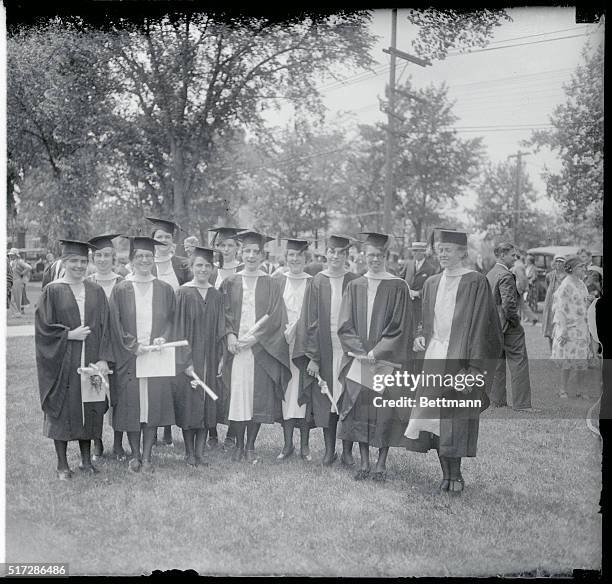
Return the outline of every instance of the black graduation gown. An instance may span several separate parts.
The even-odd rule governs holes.
[[[375,447],[401,446],[407,421],[401,417],[396,409],[385,407],[378,408],[373,405],[373,398],[380,394],[347,378],[347,373],[353,360],[347,353],[364,354],[372,350],[375,358],[399,364],[405,370],[408,364],[408,347],[412,343],[408,288],[404,280],[397,278],[381,281],[376,292],[369,332],[366,336],[367,316],[367,295],[368,279],[364,276],[349,282],[343,297],[338,332],[344,353],[339,377],[344,385],[341,401],[338,435],[340,439],[367,443]],[[394,399],[406,393],[400,389],[386,388],[382,394],[383,399]]]
[[[220,292],[213,287],[207,288],[205,301],[196,287],[182,286],[177,290],[177,303],[173,337],[177,339],[186,339],[189,343],[188,347],[177,349],[177,374],[173,387],[174,405],[176,424],[183,429],[203,429],[217,425],[217,407],[221,415],[223,411],[223,394],[217,384],[217,371],[223,348],[224,318]],[[193,380],[183,372],[190,365],[194,367],[195,373],[220,397],[216,402],[200,388],[193,389],[189,383]]]
[[[35,312],[35,338],[37,371],[41,404],[44,415],[44,434],[51,439],[67,441],[72,440],[86,440],[100,438],[102,434],[103,416],[109,406],[103,393],[100,401],[84,403],[84,425],[81,397],[81,380],[77,370],[81,365],[82,341],[68,341],[68,332],[82,325],[78,306],[69,284],[61,282],[51,282],[43,290]],[[109,308],[103,288],[85,279],[85,325],[90,327],[91,332],[85,340],[85,365],[102,360],[113,362],[113,354],[110,341]]]
[[[116,396],[112,396],[113,402],[113,428],[117,431],[134,432],[140,430],[140,413],[139,380],[136,376],[136,352],[138,344],[137,339],[134,283],[128,279],[116,284],[112,291],[110,301],[112,338],[115,355]],[[173,340],[172,331],[176,301],[174,291],[169,284],[156,279],[151,282],[153,286],[152,313],[152,328],[149,344],[157,337],[163,337],[168,341]],[[174,378],[170,377],[148,378],[148,420],[147,427],[169,426],[175,423],[174,407],[171,387]]]
[[[321,273],[317,273],[312,279],[304,301],[304,308],[308,314],[303,318],[307,325],[307,334],[303,337],[305,343],[304,352],[308,360],[313,360],[319,364],[321,378],[327,383],[329,389],[333,394],[333,353],[330,323],[331,301],[331,288],[329,277]],[[298,403],[303,404],[310,404],[315,426],[325,428],[329,427],[330,400],[326,395],[321,393],[319,385],[316,381],[304,387]],[[349,282],[359,277],[358,275],[348,271],[343,277],[342,288],[343,294]]]
[[[463,373],[477,375],[486,372],[484,388],[474,387],[470,393],[457,392],[453,387],[445,388],[419,386],[414,394],[418,404],[420,397],[481,400],[482,408],[461,408],[447,407],[439,409],[440,423],[439,454],[448,457],[472,457],[476,455],[480,413],[490,405],[488,396],[498,359],[502,349],[502,332],[493,297],[486,276],[475,271],[462,275],[458,286],[455,309],[451,327],[447,357],[442,363],[438,360],[424,360],[423,372],[451,374]],[[442,272],[427,279],[423,289],[423,331],[427,346],[432,338],[435,303]],[[418,439],[405,439],[406,448],[413,451],[426,452],[433,446],[431,432],[421,431]]]
[[[192,274],[189,266],[189,262],[188,258],[181,256],[172,255],[171,260],[172,266],[176,276],[178,282],[180,286],[194,278]],[[154,265],[151,272],[153,276],[157,276],[157,267],[154,263]]]
[[[268,313],[270,318],[257,334],[258,342],[251,347],[254,357],[254,373],[253,422],[264,423],[273,423],[282,419],[282,410],[281,403],[291,375],[289,365],[289,348],[283,333],[287,322],[278,284],[269,275],[260,275],[257,279],[255,294],[255,305],[256,321]],[[225,335],[232,333],[239,336],[243,291],[241,274],[236,274],[224,280],[220,289],[223,299],[225,318]],[[233,356],[226,348],[224,357],[223,380],[226,388],[231,389],[231,375]],[[225,420],[229,409],[231,396],[226,402]]]
[[[312,278],[309,278],[306,284],[300,317],[297,322],[293,352],[290,356],[291,361],[298,370],[300,378],[298,390],[298,405],[302,406],[306,404],[305,420],[309,426],[314,427],[314,420],[311,401],[306,397],[312,394],[312,386],[316,382],[315,378],[307,373],[307,367],[309,359],[306,353],[307,320],[308,316],[307,303],[309,292],[312,282]],[[280,297],[283,298],[287,281],[287,275],[279,273],[272,277],[278,284],[280,288]],[[285,306],[285,314],[288,322],[287,312]]]

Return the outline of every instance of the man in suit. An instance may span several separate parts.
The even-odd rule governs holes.
[[[419,329],[422,325],[422,292],[425,280],[439,271],[430,259],[426,257],[427,242],[413,242],[410,250],[414,257],[410,264],[407,263],[404,273],[404,277],[409,287],[410,300],[409,303],[412,315],[413,331],[413,336],[420,334]],[[420,371],[424,352],[414,354],[415,359],[414,364],[416,371]]]
[[[490,397],[492,407],[503,407],[507,405],[506,394],[506,360],[509,366],[511,380],[513,401],[512,406],[514,410],[531,413],[539,411],[531,407],[531,393],[528,358],[526,348],[524,331],[519,313],[519,294],[517,288],[516,277],[511,270],[518,256],[515,246],[510,241],[499,244],[494,250],[496,263],[487,275],[494,299],[503,334],[503,352],[496,369]]]

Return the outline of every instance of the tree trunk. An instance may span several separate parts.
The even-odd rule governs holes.
[[[188,230],[189,228],[186,210],[186,201],[187,195],[185,191],[185,180],[183,150],[182,145],[174,136],[171,140],[172,174],[173,196],[173,205],[174,221],[178,223],[183,229]],[[178,244],[182,243],[185,233],[179,229],[175,236],[175,242]]]

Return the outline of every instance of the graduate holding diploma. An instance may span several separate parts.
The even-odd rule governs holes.
[[[139,358],[146,359],[147,348],[169,340],[173,324],[176,301],[172,286],[152,276],[155,246],[165,245],[148,237],[130,237],[130,259],[134,271],[123,281],[116,284],[111,294],[111,326],[116,360],[117,401],[113,411],[113,426],[116,431],[127,432],[132,454],[130,470],[152,472],[151,451],[158,426],[169,426],[175,423],[174,407],[171,386],[175,374],[174,367],[174,350],[166,350],[154,354],[154,361],[146,360],[146,367],[140,367]],[[142,456],[140,450],[141,430],[143,437]],[[155,376],[147,377],[147,369]]]
[[[41,404],[44,415],[44,435],[54,440],[57,457],[57,475],[60,480],[70,479],[72,474],[67,461],[67,442],[78,439],[81,455],[80,470],[91,474],[97,472],[91,461],[91,440],[102,437],[103,417],[108,405],[101,377],[108,373],[108,361],[114,360],[110,340],[108,303],[103,289],[95,283],[85,279],[90,243],[62,239],[62,262],[65,272],[62,277],[50,283],[44,288],[35,312],[35,337],[37,369]],[[100,375],[79,374],[79,369],[93,365],[99,370]]]
[[[287,318],[287,323],[284,333],[285,339],[289,345],[291,377],[282,404],[284,443],[281,453],[277,456],[277,460],[284,460],[294,453],[293,435],[296,425],[300,430],[300,455],[303,460],[311,461],[309,438],[311,410],[303,399],[305,385],[312,385],[315,381],[306,371],[308,360],[305,353],[306,313],[303,309],[305,296],[312,277],[303,271],[307,261],[309,241],[294,239],[287,239],[286,261],[289,271],[285,273],[278,273],[272,278],[279,283]]]
[[[340,415],[339,438],[359,442],[361,467],[355,476],[355,480],[364,480],[370,475],[369,446],[379,448],[379,456],[372,479],[383,482],[386,478],[386,459],[390,446],[401,446],[405,425],[394,408],[384,407],[378,408],[373,405],[373,400],[378,394],[362,380],[361,367],[374,369],[379,361],[394,362],[404,369],[407,365],[408,353],[407,349],[411,334],[411,329],[408,288],[405,281],[386,272],[386,259],[388,255],[389,235],[366,232],[365,253],[368,272],[348,284],[341,306],[338,333],[345,354],[342,361],[340,377],[344,385]],[[386,389],[385,393],[389,396],[391,389]],[[350,374],[357,369],[359,375]]]
[[[328,267],[314,276],[305,301],[308,312],[308,332],[306,338],[306,355],[310,359],[306,371],[313,376],[319,376],[326,385],[335,403],[339,405],[343,390],[339,375],[343,352],[338,334],[338,322],[343,294],[349,282],[359,276],[349,271],[345,267],[351,242],[349,238],[337,235],[332,235],[328,238],[326,254]],[[315,426],[323,428],[325,451],[322,463],[326,466],[331,466],[337,457],[335,450],[338,416],[328,395],[321,391],[319,384],[313,384],[305,397],[312,409]],[[340,461],[344,466],[355,466],[352,454],[353,441],[345,440]]]
[[[243,231],[237,235],[243,246],[244,270],[225,279],[221,285],[225,317],[225,329],[227,344],[227,354],[224,358],[224,383],[230,390],[227,418],[233,425],[236,435],[236,445],[231,460],[238,461],[245,459],[251,463],[256,462],[255,442],[261,423],[273,423],[282,417],[281,404],[291,375],[289,364],[289,348],[284,336],[287,320],[278,283],[259,269],[265,243],[273,239],[253,231]],[[244,437],[247,432],[246,451]]]
[[[217,371],[222,354],[224,330],[224,318],[220,292],[208,281],[213,270],[214,250],[195,246],[191,258],[191,268],[194,278],[178,289],[174,337],[187,340],[189,345],[177,351],[177,376],[173,389],[176,423],[182,430],[185,444],[187,464],[191,466],[204,465],[203,451],[207,428],[214,428],[217,422],[217,409],[218,403],[200,385],[192,386],[195,376],[208,386],[216,395],[220,393],[217,387]]]

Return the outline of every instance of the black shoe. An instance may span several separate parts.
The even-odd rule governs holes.
[[[344,453],[343,452],[340,458],[341,464],[346,467],[353,467],[355,466],[355,462],[351,454],[351,458],[348,460],[345,459]]]
[[[113,457],[118,461],[122,462],[126,460],[127,459],[127,455],[125,451],[123,450],[119,451],[117,450],[113,450]]]
[[[219,445],[218,438],[216,437],[210,437],[207,442],[207,447],[212,450],[212,449],[216,449]]]
[[[328,458],[327,453],[324,457],[322,463],[323,466],[327,466],[328,467],[332,466],[334,462],[338,459],[338,455],[335,451],[332,456]]]
[[[69,469],[65,469],[63,470],[57,470],[56,473],[58,479],[64,481],[72,479],[73,475],[73,472]]]
[[[196,466],[196,460],[195,456],[191,455],[187,456],[186,459],[185,458],[187,465],[194,467]]]
[[[450,480],[449,484],[448,493],[454,496],[460,495],[464,488],[464,480],[462,478],[458,479]]]
[[[354,475],[354,479],[357,481],[361,481],[367,479],[370,473],[369,469],[365,470],[360,470]]]
[[[141,466],[141,470],[142,472],[147,474],[151,474],[155,472],[155,468],[152,463],[148,461],[144,461]]]
[[[92,464],[84,465],[81,463],[78,468],[82,472],[86,474],[98,474],[99,472]]]
[[[376,471],[372,473],[372,480],[376,482],[386,482],[387,475],[387,471]]]
[[[141,461],[137,458],[133,458],[129,461],[128,466],[129,470],[133,472],[140,472],[142,465]]]
[[[244,449],[239,448],[235,447],[233,453],[232,451],[231,461],[234,462],[241,462],[245,457],[245,453]]]
[[[259,461],[258,460],[256,456],[255,450],[246,450],[245,454],[245,458],[246,462],[251,464],[255,464]]]
[[[300,458],[305,461],[310,462],[312,461],[312,456],[311,456],[309,447],[306,447],[305,451],[301,449],[300,454]]]
[[[450,484],[450,480],[448,479],[443,479],[440,484],[438,488],[439,491],[448,491],[449,489]]]

